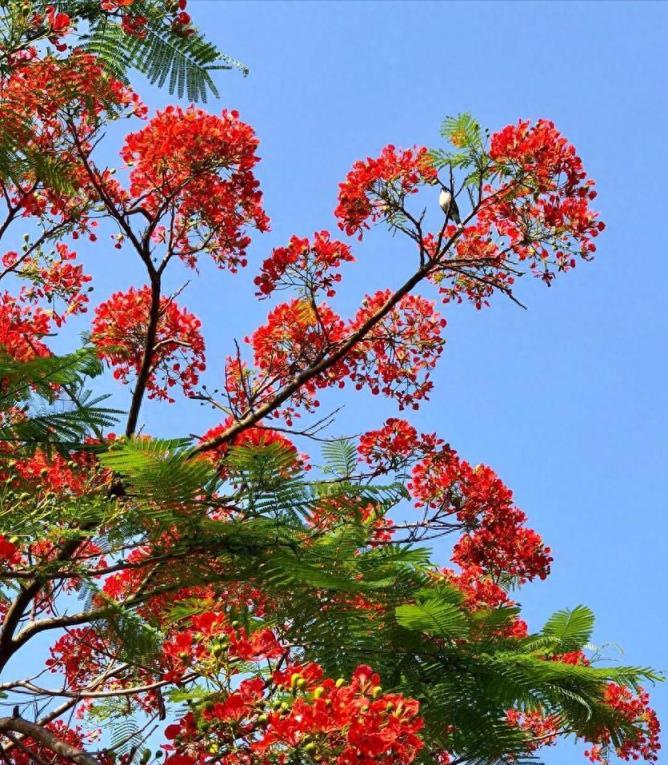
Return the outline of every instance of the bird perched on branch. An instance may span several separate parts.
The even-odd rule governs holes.
[[[457,204],[452,192],[448,187],[441,183],[441,190],[439,194],[439,205],[446,216],[452,219],[452,221],[458,225],[461,225],[461,218]]]

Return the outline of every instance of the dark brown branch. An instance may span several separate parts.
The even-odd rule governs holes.
[[[31,738],[55,753],[80,765],[99,765],[98,760],[86,752],[63,741],[47,729],[36,723],[30,722],[19,717],[5,717],[0,719],[0,732],[15,732]]]
[[[14,633],[30,604],[43,586],[46,580],[41,577],[36,577],[24,587],[23,587],[5,614],[5,618],[0,628],[0,670],[2,670],[16,649],[13,639]],[[81,528],[82,534],[80,538],[71,540],[64,544],[56,559],[56,562],[68,560],[79,546],[85,537],[85,533],[91,526]]]
[[[132,436],[136,430],[141,405],[152,369],[155,350],[158,325],[160,318],[161,283],[159,276],[151,274],[151,303],[149,311],[149,319],[142,362],[134,389],[126,427],[126,436]]]
[[[359,329],[333,351],[298,374],[269,400],[232,424],[224,433],[195,447],[192,452],[193,456],[207,452],[233,440],[240,432],[254,425],[276,409],[310,380],[325,371],[339,361],[367,336],[370,331],[407,295],[424,279],[433,271],[444,268],[455,271],[458,265],[472,263],[470,259],[457,261],[438,260],[434,259],[424,264],[399,288],[391,296],[381,308],[364,322]],[[461,234],[462,227],[450,238],[444,249],[446,253]],[[477,260],[478,265],[485,261]],[[474,210],[469,218],[476,214]]]

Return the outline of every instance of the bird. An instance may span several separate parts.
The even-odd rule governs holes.
[[[461,225],[461,219],[458,207],[451,190],[443,184],[441,182],[441,190],[439,194],[439,205],[445,215],[453,220],[457,225]]]

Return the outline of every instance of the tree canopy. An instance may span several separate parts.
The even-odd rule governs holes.
[[[0,753],[6,763],[147,763],[165,757],[168,765],[330,763],[340,765],[520,763],[565,735],[586,741],[589,760],[657,758],[659,725],[643,686],[660,678],[649,667],[606,665],[590,642],[595,616],[583,605],[557,611],[538,631],[524,622],[514,591],[524,583],[549,576],[552,554],[492,467],[468,463],[437,433],[419,433],[409,419],[392,417],[368,432],[341,438],[334,413],[318,414],[322,392],[369,391],[410,412],[434,394],[430,376],[444,348],[446,323],[436,303],[453,310],[464,301],[485,309],[497,296],[517,301],[513,284],[525,275],[546,283],[592,258],[603,224],[591,206],[596,192],[575,149],[549,120],[515,122],[489,134],[468,114],[445,118],[440,148],[386,146],[378,156],[356,161],[339,186],[335,220],[343,236],[362,240],[371,226],[386,226],[405,241],[405,277],[400,287],[368,293],[351,316],[338,315],[331,302],[355,260],[354,240],[338,240],[328,231],[293,236],[255,268],[256,299],[274,301],[263,324],[227,353],[224,379],[214,391],[204,385],[207,349],[196,308],[184,305],[188,290],[168,291],[165,273],[194,273],[205,259],[232,274],[248,265],[250,240],[270,228],[256,171],[258,137],[236,111],[171,106],[152,115],[125,78],[128,65],[193,102],[216,92],[211,71],[235,65],[195,31],[183,1],[75,0],[6,4],[1,30],[0,184],[3,202],[0,237],[24,232],[23,244],[3,252],[0,303],[0,685],[7,714],[0,718]],[[141,263],[146,280],[97,303],[82,347],[57,355],[50,342],[72,316],[87,312],[91,278],[76,245],[110,227],[113,247]],[[210,407],[212,428],[196,437],[152,438],[141,415],[147,397],[170,404],[180,395]],[[121,172],[100,163],[98,147],[110,122],[122,116],[136,121],[120,152]],[[129,389],[127,411],[117,411],[107,400],[109,373]],[[450,562],[434,560],[427,543],[447,535],[454,540]],[[31,656],[35,671],[17,678],[13,673],[22,657]]]

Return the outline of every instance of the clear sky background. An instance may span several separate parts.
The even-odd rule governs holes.
[[[668,3],[233,2],[189,0],[193,18],[223,50],[248,64],[251,76],[223,72],[216,78],[223,96],[209,108],[236,107],[260,134],[262,161],[259,170],[273,231],[254,242],[248,272],[236,278],[205,268],[181,298],[204,319],[213,385],[233,339],[251,331],[270,307],[253,300],[251,278],[272,247],[322,228],[336,229],[333,217],[337,186],[355,159],[376,154],[385,143],[436,145],[442,116],[468,110],[493,131],[521,117],[552,119],[577,147],[600,191],[596,204],[607,224],[596,260],[558,278],[552,289],[529,280],[518,289],[528,312],[502,300],[482,313],[467,307],[446,306],[448,344],[436,374],[433,398],[413,419],[423,430],[436,430],[469,460],[491,464],[515,491],[518,502],[555,552],[551,579],[525,588],[519,596],[531,626],[538,629],[552,610],[585,602],[599,615],[595,636],[611,660],[668,669],[667,561],[668,451],[666,221]],[[350,314],[362,294],[399,282],[413,265],[411,247],[379,230],[354,249],[358,262],[347,270],[336,308]],[[97,276],[97,299],[137,281],[129,256],[100,243],[89,250],[91,269]],[[151,433],[201,432],[216,421],[211,413],[185,402],[172,407],[150,406],[144,412]],[[349,395],[335,430],[347,434],[377,425],[396,409],[364,395]],[[546,765],[571,765],[581,758],[569,744],[543,752]],[[668,687],[654,690],[655,703],[668,728]],[[171,99],[137,83],[153,108]],[[130,122],[113,128],[110,146]],[[434,551],[446,563],[447,547]]]

